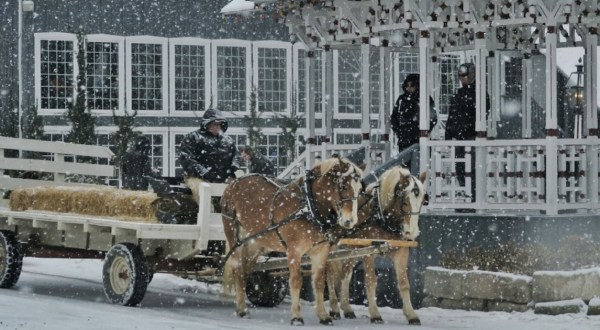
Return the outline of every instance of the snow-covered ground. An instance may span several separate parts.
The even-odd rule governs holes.
[[[265,330],[289,328],[289,301],[285,301],[278,308],[259,308],[251,310],[251,318],[239,319],[234,314],[234,304],[230,301],[223,301],[218,294],[218,287],[163,274],[156,274],[140,307],[132,308],[108,304],[104,296],[101,276],[102,262],[95,260],[39,259],[26,258],[24,262],[24,271],[16,287],[10,290],[0,289],[0,329],[112,329],[258,329]],[[421,330],[442,329],[515,330],[519,329],[536,330],[580,330],[600,329],[600,316],[591,317],[581,314],[554,316],[536,315],[532,312],[522,313],[490,313],[443,310],[435,308],[425,308],[417,311],[422,321]],[[380,325],[370,325],[365,306],[356,306],[358,320],[342,320],[334,322],[334,327],[346,329],[396,329],[409,326],[399,309],[380,308],[386,324]],[[324,329],[318,323],[310,303],[303,302],[303,313],[306,324],[303,329]]]

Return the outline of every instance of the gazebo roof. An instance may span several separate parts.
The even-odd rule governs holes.
[[[386,0],[303,0],[261,0],[253,1],[233,0],[222,12],[226,14],[248,10],[268,12],[290,27],[290,32],[310,47],[342,47],[360,43],[370,40],[371,44],[395,47],[418,47],[418,38],[425,33],[433,40],[430,46],[438,52],[473,49],[477,33],[486,33],[489,50],[510,50],[519,49],[525,52],[533,52],[544,47],[546,32],[558,31],[560,35],[559,47],[580,45],[588,30],[595,34],[600,18],[600,7],[596,1],[552,0],[491,0],[487,1],[465,0],[408,0],[404,1]]]

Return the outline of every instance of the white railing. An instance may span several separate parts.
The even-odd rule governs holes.
[[[598,199],[598,176],[597,165],[593,167],[600,160],[596,140],[554,139],[534,139],[528,140],[445,141],[428,141],[431,156],[430,169],[430,200],[429,209],[443,209],[470,208],[480,210],[536,210],[552,214],[562,210],[573,210],[582,209],[593,210],[600,209],[600,205],[591,202]],[[464,180],[459,180],[460,165],[465,168]],[[549,200],[549,196],[559,196],[554,200]],[[465,150],[464,157],[460,152],[461,147]],[[553,168],[557,169],[556,173],[548,172]],[[548,166],[553,161],[557,166]],[[556,152],[550,153],[553,148]],[[556,154],[555,158],[550,155]]]
[[[344,157],[362,147],[362,145],[352,144],[325,144],[323,145],[314,147],[311,151],[317,162],[325,155],[328,157],[335,154]],[[306,168],[307,156],[307,151],[305,151],[300,155],[278,175],[278,178],[283,179],[290,179],[303,174]],[[375,144],[370,147],[370,153],[380,154],[384,152],[385,144]],[[383,156],[378,156],[369,154],[367,157],[371,157],[372,161],[372,166],[375,167],[379,165],[383,162]]]
[[[79,157],[91,157],[103,160],[107,165],[114,156],[110,149],[105,147],[57,142],[0,137],[0,190],[6,191],[21,187],[29,187],[55,185],[87,185],[82,183],[65,182],[66,175],[81,175],[101,177],[113,177],[115,172],[114,166],[84,163],[70,162],[65,162],[65,156],[72,156],[75,160]],[[52,180],[43,180],[16,178],[8,176],[8,171],[21,171],[39,174],[44,173],[50,173]],[[41,154],[50,156],[40,159],[32,156]],[[14,157],[10,157],[8,150],[13,150]]]

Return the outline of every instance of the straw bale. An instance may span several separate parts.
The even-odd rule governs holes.
[[[9,206],[13,211],[37,210],[66,213],[73,213],[106,217],[114,217],[120,220],[153,223],[158,223],[152,203],[158,197],[155,193],[144,191],[138,191],[120,190],[109,187],[41,187],[16,189],[11,193]]]

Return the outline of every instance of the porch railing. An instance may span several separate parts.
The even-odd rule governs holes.
[[[430,200],[429,209],[441,209],[470,208],[478,210],[536,210],[549,214],[555,214],[564,210],[587,210],[594,211],[600,209],[598,202],[598,166],[599,158],[597,137],[579,140],[571,139],[494,140],[478,141],[428,141],[430,156]],[[464,165],[464,181],[456,169]],[[460,152],[460,148],[464,148],[464,155]]]

